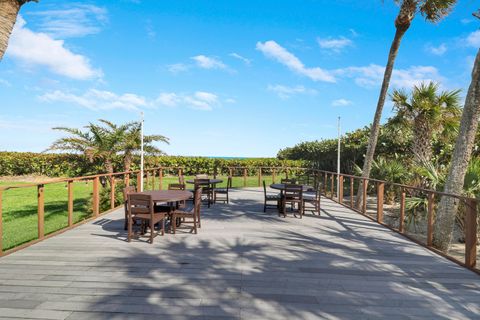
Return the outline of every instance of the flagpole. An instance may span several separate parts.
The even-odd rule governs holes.
[[[141,192],[143,191],[144,179],[144,114],[142,110],[141,115],[141,141],[140,168],[140,182],[139,191]]]
[[[339,182],[340,174],[340,170],[341,164],[340,166],[341,152],[341,138],[340,115],[338,118],[338,137],[337,156],[337,199],[339,199],[340,193],[340,187]]]

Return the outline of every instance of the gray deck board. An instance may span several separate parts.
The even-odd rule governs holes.
[[[126,234],[122,229],[123,211],[118,211],[0,259],[0,319],[279,319],[471,319],[480,319],[480,276],[453,263],[355,213],[328,200],[322,199],[322,216],[306,215],[303,219],[279,218],[274,210],[263,213],[263,193],[259,188],[232,191],[232,204],[216,204],[209,209],[202,208],[202,227],[197,235],[183,232],[156,238],[153,245],[137,240],[125,242]]]

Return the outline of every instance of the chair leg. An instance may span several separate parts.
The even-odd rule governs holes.
[[[264,211],[263,209],[264,213],[266,212],[267,204],[266,199],[264,202]]]
[[[153,219],[150,219],[150,244],[153,244],[154,232],[154,228],[155,230],[154,226]]]
[[[177,233],[176,232],[176,215],[172,215],[171,220],[171,225],[173,230],[173,234]]]
[[[194,219],[193,228],[194,233],[197,234],[197,221],[195,213],[193,219]]]
[[[130,216],[128,219],[128,223],[127,240],[129,242],[131,242],[132,230],[132,220],[133,220]]]
[[[166,235],[165,234],[165,216],[162,220],[162,236]]]

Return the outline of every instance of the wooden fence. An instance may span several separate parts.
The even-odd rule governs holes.
[[[301,176],[307,178],[307,182],[316,185],[320,185],[323,195],[361,214],[366,216],[382,225],[403,235],[413,241],[425,246],[431,250],[470,269],[475,270],[477,253],[477,200],[472,198],[379,180],[307,168],[279,167],[260,167],[256,168],[236,167],[229,167],[226,172],[219,172],[215,169],[208,173],[217,176],[229,175],[235,178],[243,178],[243,187],[248,186],[247,179],[256,176],[259,187],[266,176],[274,183],[279,181],[281,177]],[[56,179],[46,182],[16,185],[0,187],[0,256],[5,255],[47,238],[68,230],[95,218],[116,208],[115,185],[119,179],[126,185],[134,184],[131,179],[136,179],[136,185],[140,184],[141,175],[139,170],[134,171],[69,178]],[[37,210],[38,238],[11,249],[4,251],[2,243],[3,235],[2,200],[4,191],[17,188],[37,188]],[[465,208],[464,224],[465,228],[465,256],[463,262],[458,259],[439,251],[433,247],[433,237],[435,212],[435,200],[447,196],[457,199]],[[68,198],[66,205],[68,226],[45,236],[45,185],[59,182],[66,183]],[[406,233],[404,225],[407,193],[422,193],[426,195],[427,209],[427,229],[426,244]],[[73,224],[74,184],[78,181],[92,182],[92,217]],[[161,167],[144,170],[144,186],[148,186],[152,189],[162,189],[166,176],[182,176],[185,168],[177,167]],[[400,195],[394,197],[399,202],[399,224],[395,227],[384,223],[384,206],[385,192],[387,188],[395,188]],[[110,210],[100,213],[100,191],[101,181],[109,180],[111,184],[110,193]],[[369,197],[375,198],[374,218],[367,211],[367,204]],[[356,192],[360,187],[362,196],[356,200]],[[369,190],[375,190],[374,195],[369,194]]]

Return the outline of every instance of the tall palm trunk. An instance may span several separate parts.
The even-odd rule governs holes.
[[[8,42],[19,12],[22,3],[18,0],[0,0],[0,59],[1,61],[7,48]]]
[[[369,140],[362,171],[362,177],[369,178],[371,170],[380,129],[380,122],[393,70],[395,61],[401,41],[404,35],[409,28],[416,12],[417,2],[416,0],[403,0],[400,11],[395,21],[396,32],[390,48],[386,67],[374,118],[371,128]],[[357,209],[359,209],[363,200],[363,195],[362,188],[359,188],[357,193],[356,204]]]
[[[414,156],[415,160],[420,164],[430,161],[432,157],[432,142],[433,132],[428,120],[424,114],[419,114],[414,120],[413,129],[413,133],[414,139],[412,149]]]
[[[444,193],[462,194],[463,190],[465,175],[474,145],[480,114],[480,50],[478,50],[472,73],[472,80],[467,94],[460,124],[459,134],[457,138],[447,179],[445,184]],[[458,208],[458,200],[446,196],[441,199],[436,216],[433,244],[437,248],[443,251],[447,251],[451,242],[454,227],[454,223]]]
[[[104,161],[105,165],[105,170],[106,168],[107,173],[112,174],[114,173],[113,163],[110,158],[106,158]],[[113,176],[109,176],[108,180],[111,187],[112,184],[112,180],[115,178]]]
[[[131,168],[131,164],[133,160],[132,154],[126,152],[124,156],[124,171],[129,172]]]

